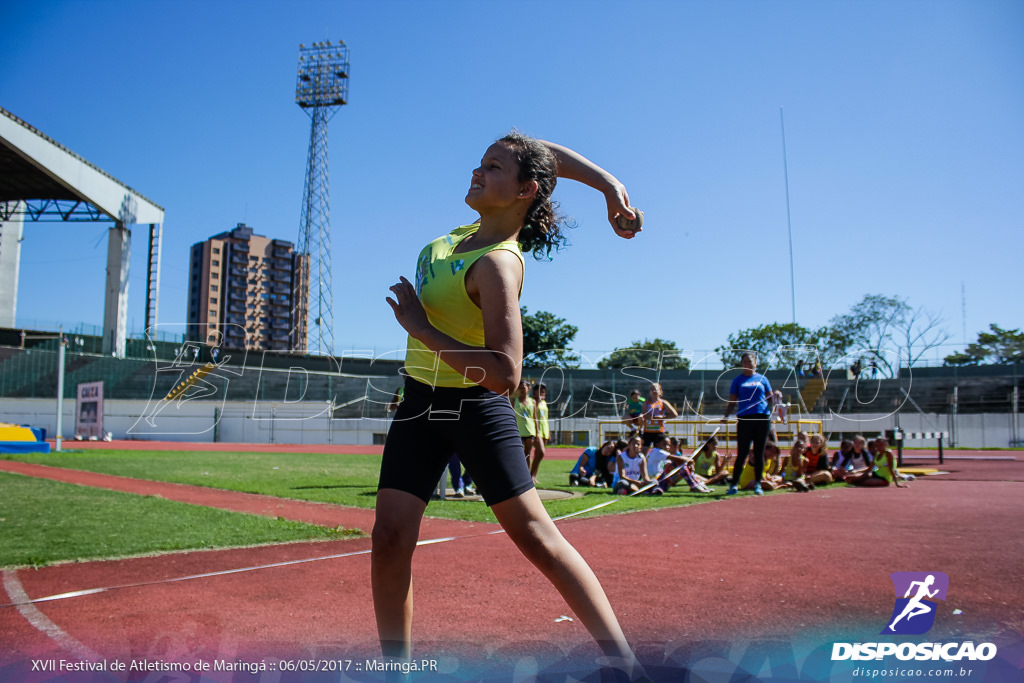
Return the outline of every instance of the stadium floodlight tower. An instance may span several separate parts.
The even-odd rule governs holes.
[[[328,123],[341,106],[347,104],[349,76],[349,56],[347,47],[342,40],[335,43],[324,41],[307,46],[300,44],[295,101],[312,118],[297,252],[307,255],[308,285],[296,283],[293,304],[299,308],[292,321],[309,321],[308,335],[294,334],[293,339],[306,344],[307,352],[332,355],[334,350],[332,267],[329,198]]]

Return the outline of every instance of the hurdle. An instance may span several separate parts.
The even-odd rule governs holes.
[[[903,461],[903,446],[904,440],[922,440],[937,439],[937,447],[939,464],[944,464],[944,454],[943,441],[949,437],[949,433],[944,431],[922,432],[905,432],[898,428],[892,431],[893,439],[897,445],[897,465],[902,467]]]
[[[724,424],[714,419],[684,419],[677,418],[664,420],[665,431],[666,435],[677,438],[682,446],[689,448],[692,444],[701,444],[713,435],[717,436],[728,467],[733,457],[732,451],[737,441],[736,429],[737,419],[731,418]],[[797,418],[790,414],[788,421],[771,423],[776,432],[777,444],[781,446],[786,440],[792,445],[800,431],[823,434],[823,419]],[[597,420],[597,434],[598,442],[623,438],[629,433],[622,420],[609,418]]]

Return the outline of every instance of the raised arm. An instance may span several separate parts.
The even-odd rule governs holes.
[[[580,154],[566,147],[547,141],[541,141],[555,156],[558,167],[557,176],[581,182],[603,193],[606,199],[609,222],[616,234],[629,240],[635,236],[635,232],[624,230],[617,224],[616,216],[621,215],[631,220],[636,217],[634,211],[630,208],[628,195],[624,186],[615,176]]]

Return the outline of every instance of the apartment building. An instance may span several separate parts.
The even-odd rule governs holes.
[[[286,351],[304,351],[307,337],[308,316],[304,306],[296,303],[308,301],[309,273],[309,256],[296,252],[293,243],[254,234],[253,229],[240,222],[233,230],[219,234],[192,246],[189,265],[188,339],[221,348]]]

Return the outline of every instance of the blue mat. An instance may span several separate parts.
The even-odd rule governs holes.
[[[34,442],[24,441],[22,442],[0,442],[0,453],[16,453],[20,454],[27,453],[50,453],[51,449],[50,444],[46,442]]]

